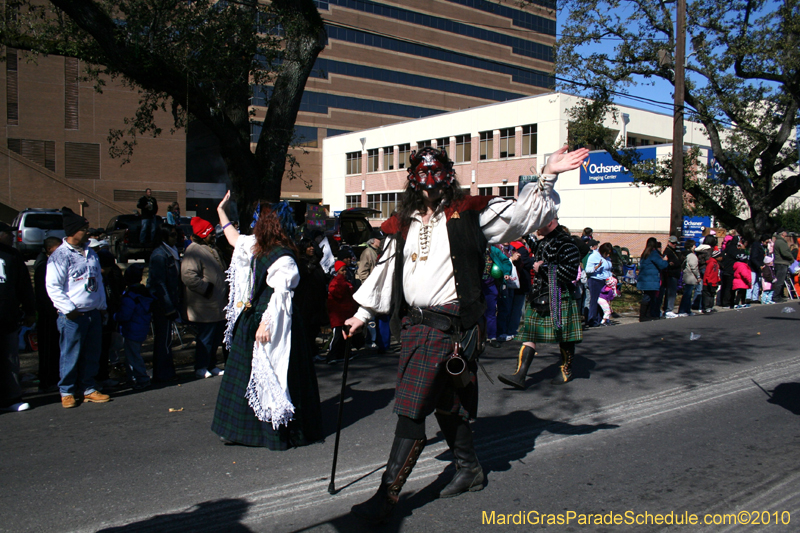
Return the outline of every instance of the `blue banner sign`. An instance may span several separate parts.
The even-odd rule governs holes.
[[[632,183],[634,180],[633,174],[626,168],[614,160],[609,152],[592,152],[589,156],[582,164],[580,170],[580,185],[615,183]],[[656,155],[656,147],[650,148],[640,148],[636,150],[640,157],[640,161],[655,159]]]
[[[711,149],[708,149],[708,179],[719,182],[726,173],[725,171],[717,161]],[[736,182],[730,177],[725,183],[725,185],[732,186],[736,186]]]
[[[711,224],[711,219],[709,216],[703,217],[695,217],[683,216],[683,239],[693,239],[698,246],[702,241],[702,232],[703,228],[708,228]]]

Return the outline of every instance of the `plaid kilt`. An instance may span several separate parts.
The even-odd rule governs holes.
[[[527,302],[525,316],[517,340],[522,342],[545,343],[582,342],[581,316],[574,298],[565,297],[561,299],[562,327],[559,331],[553,328],[552,316],[541,317]]]
[[[394,410],[396,414],[415,419],[425,418],[437,409],[443,411],[459,415],[465,419],[473,419],[477,416],[478,390],[476,360],[470,363],[471,382],[465,387],[456,389],[453,383],[453,378],[446,372],[445,363],[455,347],[449,335],[430,327],[422,325],[412,325],[407,317],[403,319],[401,338],[402,349],[399,361]],[[434,311],[458,314],[453,312],[453,304],[431,307]]]
[[[307,338],[303,330],[302,320],[298,313],[292,313],[292,341],[289,365],[287,373],[288,391],[295,410],[294,419],[287,425],[274,430],[271,423],[261,421],[256,417],[245,396],[251,372],[253,345],[260,318],[272,294],[272,289],[263,291],[256,306],[252,309],[241,314],[234,329],[230,352],[221,381],[211,430],[220,436],[232,442],[245,445],[263,447],[273,450],[284,450],[317,442],[323,438],[322,419],[317,379]],[[266,280],[266,267],[259,263],[256,279]]]

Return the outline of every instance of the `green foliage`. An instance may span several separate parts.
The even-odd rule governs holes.
[[[99,91],[108,79],[116,79],[140,92],[139,109],[124,121],[124,127],[109,132],[110,155],[129,161],[139,135],[158,136],[164,131],[156,119],[164,112],[171,113],[171,131],[185,127],[190,117],[202,121],[219,140],[222,153],[232,174],[239,197],[277,198],[291,136],[271,133],[292,131],[306,79],[319,52],[324,48],[324,27],[312,0],[274,0],[266,4],[255,0],[224,1],[208,0],[52,0],[48,3],[32,0],[6,1],[1,39],[5,45],[42,54],[55,54],[76,57],[84,62],[86,79],[93,79]],[[274,105],[282,110],[266,119],[258,145],[264,144],[258,156],[250,153],[250,103],[252,85],[275,85]]]
[[[794,201],[793,203],[779,207],[773,215],[774,220],[777,228],[784,228],[791,232],[800,233],[800,203]]]
[[[800,50],[797,39],[800,34],[800,0],[784,0],[780,5],[759,0],[697,0],[687,2],[687,76],[684,94],[686,118],[702,124],[710,140],[711,148],[722,170],[716,180],[698,178],[708,172],[696,149],[684,155],[685,191],[690,195],[688,205],[698,213],[713,214],[722,224],[751,235],[775,228],[769,214],[800,189],[797,147],[793,129],[798,125],[800,98]],[[633,85],[651,85],[657,77],[674,85],[671,56],[675,46],[675,2],[657,2],[653,0],[565,0],[559,8],[567,14],[557,49],[556,68],[559,75],[575,81],[562,88],[587,96],[572,111],[570,135],[584,144],[606,149],[621,163],[632,169],[637,183],[649,187],[658,194],[670,186],[672,161],[635,163],[631,151],[610,141],[602,126],[605,119],[618,120],[618,110],[612,101],[615,94],[625,94]]]

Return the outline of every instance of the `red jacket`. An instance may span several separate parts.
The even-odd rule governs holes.
[[[716,286],[720,283],[719,269],[719,265],[716,259],[712,257],[707,260],[706,268],[703,280],[704,285]]]
[[[733,290],[750,289],[752,281],[751,276],[751,270],[749,266],[746,262],[736,261],[733,268],[733,277],[732,288]]]
[[[354,289],[351,283],[347,281],[345,275],[337,274],[331,282],[328,288],[328,294],[327,305],[330,323],[331,327],[339,327],[344,326],[344,321],[353,316],[358,309],[358,305],[353,298]]]

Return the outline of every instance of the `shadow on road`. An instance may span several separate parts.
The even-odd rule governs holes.
[[[122,526],[113,527],[99,530],[99,533],[135,533],[156,532],[161,533],[190,531],[195,532],[211,532],[224,531],[228,533],[249,533],[253,531],[239,522],[247,512],[249,504],[239,499],[223,499],[201,503],[189,511],[155,516],[145,520]]]
[[[505,415],[479,419],[473,424],[476,440],[476,451],[488,480],[490,472],[510,471],[513,462],[522,461],[535,447],[536,439],[544,432],[562,435],[582,435],[605,429],[616,429],[618,425],[608,424],[586,424],[574,425],[557,421],[538,418],[532,412],[519,410]],[[427,486],[416,492],[401,492],[400,499],[389,522],[380,526],[368,527],[359,519],[349,514],[342,515],[295,531],[295,533],[312,530],[322,525],[326,525],[341,533],[357,531],[400,532],[405,519],[421,508],[437,499],[438,493],[455,474],[455,467],[450,463],[436,479]],[[452,455],[449,450],[436,457],[446,461],[452,461]],[[459,497],[467,498],[468,494]]]
[[[768,402],[782,407],[796,415],[800,415],[800,383],[792,382],[794,383],[781,383],[774,388]]]
[[[378,390],[361,390],[353,388],[361,382],[356,381],[347,385],[342,420],[342,429],[346,428],[362,419],[387,406],[394,399],[394,387],[385,388]],[[332,436],[336,431],[335,425],[337,418],[339,402],[339,393],[334,396],[321,402],[322,417],[325,422],[324,437]]]

